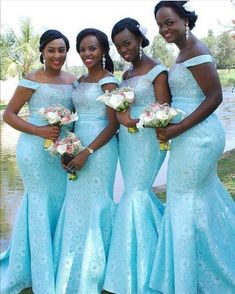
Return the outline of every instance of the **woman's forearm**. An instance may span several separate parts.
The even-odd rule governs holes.
[[[116,133],[119,128],[119,124],[109,124],[109,125],[105,127],[101,133],[96,137],[94,141],[93,141],[87,146],[90,148],[94,150],[94,151],[100,148],[106,144]]]
[[[21,118],[16,114],[7,110],[6,110],[3,115],[3,120],[12,127],[19,131],[34,135],[38,135],[38,126],[32,124],[28,122]]]

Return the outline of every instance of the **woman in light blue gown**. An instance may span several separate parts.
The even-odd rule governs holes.
[[[72,170],[77,170],[77,181],[68,181],[65,202],[59,220],[54,241],[55,255],[56,293],[77,294],[100,294],[102,290],[111,234],[113,217],[115,210],[115,205],[113,201],[113,187],[118,156],[116,133],[119,126],[114,110],[108,107],[103,103],[95,100],[106,90],[110,91],[116,88],[119,82],[112,74],[113,70],[113,63],[109,55],[109,44],[107,36],[102,32],[96,29],[85,29],[77,35],[77,50],[84,64],[88,68],[88,73],[80,77],[76,88],[72,94],[72,99],[79,118],[75,125],[75,133],[81,140],[86,149],[77,155],[65,168]]]
[[[194,27],[197,17],[194,12],[188,10],[182,5],[187,1],[161,1],[155,8],[155,15],[160,33],[168,43],[175,43],[180,50],[174,65],[169,74],[169,84],[172,96],[172,105],[184,111],[187,118],[179,122],[158,130],[158,138],[163,141],[172,140],[168,169],[167,182],[167,201],[165,209],[163,223],[158,242],[151,278],[150,286],[161,293],[168,294],[198,293],[202,294],[235,294],[235,207],[234,203],[217,176],[217,163],[224,150],[224,131],[214,112],[222,100],[222,93],[220,83],[213,59],[207,47],[189,31]]]
[[[32,287],[35,294],[54,294],[54,282],[53,259],[52,242],[56,225],[63,202],[66,190],[66,173],[62,170],[59,158],[52,158],[44,148],[44,138],[54,140],[58,138],[60,131],[58,126],[49,126],[45,120],[39,115],[38,110],[43,107],[47,107],[58,103],[72,110],[73,106],[71,99],[71,94],[75,77],[61,70],[66,58],[69,45],[67,38],[61,33],[55,30],[48,30],[41,36],[40,41],[41,62],[44,63],[44,67],[29,74],[21,80],[15,92],[4,113],[3,120],[14,128],[22,132],[17,145],[16,155],[18,165],[22,178],[25,191],[14,227],[11,242],[8,250],[2,253],[0,262],[1,268],[1,294],[16,294],[25,288]],[[26,121],[18,116],[18,112],[27,101],[30,115]]]
[[[156,196],[152,191],[152,187],[153,183],[166,155],[166,151],[160,151],[159,144],[154,129],[147,129],[134,133],[128,132],[128,127],[135,128],[142,111],[149,103],[153,103],[157,100],[162,103],[170,101],[170,97],[167,80],[167,70],[164,66],[148,57],[143,51],[141,47],[145,47],[150,43],[140,30],[140,25],[136,20],[129,18],[121,19],[113,28],[112,33],[112,39],[119,53],[126,61],[131,63],[131,67],[123,74],[123,78],[120,87],[130,87],[134,89],[135,95],[135,100],[131,106],[130,110],[123,113],[117,113],[119,119],[121,123],[119,134],[119,146],[120,164],[124,182],[124,191],[117,209],[114,224],[106,274],[104,289],[108,291],[120,294],[139,294],[156,293],[156,291],[150,290],[148,286],[149,278],[153,260],[153,256],[158,238],[162,218],[163,206]]]

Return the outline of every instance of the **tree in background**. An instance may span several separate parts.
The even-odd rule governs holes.
[[[3,46],[5,51],[1,65],[1,73],[5,73],[5,76],[0,78],[5,78],[8,76],[13,77],[17,76],[19,79],[23,77],[30,71],[35,68],[39,67],[39,54],[38,49],[39,39],[39,35],[35,34],[29,18],[25,18],[21,20],[20,28],[20,32],[19,37],[12,29],[10,35],[3,34],[1,38],[1,48]]]
[[[14,32],[10,29],[6,29],[5,33],[4,34],[0,36],[0,49],[1,47],[0,54],[0,80],[5,80],[6,78],[7,72],[6,74],[6,69],[4,66],[4,59],[7,58],[12,51],[15,46],[15,39]]]
[[[123,58],[119,57],[119,59],[117,60],[113,60],[115,71],[119,71],[122,72],[127,68],[127,64]]]
[[[217,38],[218,53],[216,57],[217,63],[217,67],[229,70],[230,68],[234,68],[235,66],[235,39],[227,32],[225,32],[220,35]]]
[[[154,38],[152,43],[150,47],[150,55],[153,59],[158,60],[167,67],[170,68],[173,64],[175,59],[174,55],[174,51],[170,44],[168,47],[165,43],[164,39],[159,35],[156,35]]]
[[[218,52],[218,47],[217,38],[214,34],[213,30],[209,28],[207,37],[205,37],[201,39],[203,43],[205,43],[210,50],[212,54],[215,58],[217,58]]]
[[[231,23],[228,33],[229,31],[232,35],[232,38],[235,39],[235,19],[232,19],[232,25]],[[230,1],[233,7],[235,8],[235,0],[232,0]]]
[[[219,69],[226,69],[228,70],[235,67],[235,40],[234,35],[229,32],[224,32],[218,36],[214,36],[213,30],[209,30],[208,33],[207,37],[201,39],[207,45],[210,50],[216,61],[217,67]]]
[[[216,56],[217,62],[217,66],[218,68],[227,69],[228,73],[231,68],[235,68],[235,53],[234,55],[235,49],[235,19],[231,19],[229,25],[225,25],[221,24],[224,28],[224,32],[220,35],[218,36],[216,40],[217,50],[218,51]],[[232,11],[233,9],[235,14],[235,0],[230,0],[230,2],[232,6]]]

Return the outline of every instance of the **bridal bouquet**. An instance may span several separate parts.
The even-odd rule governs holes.
[[[70,132],[67,132],[67,137],[60,139],[56,140],[47,150],[50,154],[55,155],[61,155],[62,157],[63,163],[67,165],[73,158],[76,155],[85,149],[85,148],[82,144],[80,139],[76,137],[74,133]],[[76,172],[71,172],[69,178],[71,180],[76,180],[77,178]]]
[[[108,106],[114,109],[119,112],[124,112],[134,100],[134,93],[133,89],[129,87],[124,87],[126,88],[118,88],[110,92],[107,89],[104,94],[100,96],[95,100],[100,101],[101,101],[105,103]],[[139,130],[136,128],[128,128],[128,130],[130,133],[134,133]]]
[[[172,120],[173,118],[179,114],[183,114],[183,112],[177,109],[175,109],[166,103],[162,104],[156,102],[144,108],[143,112],[141,113],[139,122],[137,123],[137,127],[138,129],[148,127],[154,128],[163,127],[167,126]],[[160,150],[169,150],[169,142],[162,142],[164,143],[160,143]]]
[[[118,89],[118,88],[110,92],[107,89],[104,94],[100,96],[95,100],[100,101],[101,101],[105,103],[108,106],[116,110],[116,111],[123,112],[130,106],[128,105],[134,101],[134,91],[129,87],[125,87],[127,88],[122,88]]]
[[[55,105],[44,108],[39,109],[39,114],[46,120],[47,120],[50,125],[59,125],[57,126],[67,125],[77,120],[78,118],[77,114],[75,113],[71,113],[71,111],[62,105],[58,104],[59,105]],[[50,147],[53,143],[53,141],[49,139],[46,139],[45,142],[44,146],[46,149]]]

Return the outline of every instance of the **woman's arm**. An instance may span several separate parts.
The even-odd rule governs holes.
[[[123,125],[128,128],[135,128],[137,123],[139,122],[139,119],[132,119],[130,116],[130,108],[129,108],[124,111],[125,112],[120,112],[116,111],[116,116],[118,121]]]
[[[115,110],[109,107],[106,107],[108,122],[107,126],[103,129],[99,135],[87,146],[89,149],[86,149],[81,152],[77,155],[75,157],[68,165],[67,168],[70,170],[78,170],[84,165],[90,154],[89,150],[90,149],[91,149],[95,152],[96,150],[100,148],[108,142],[116,133],[119,127],[119,123],[117,119],[116,120]],[[106,90],[111,91],[117,88],[117,84],[107,84],[103,86],[103,87],[104,92]]]
[[[34,90],[19,86],[18,86],[15,91],[5,111],[4,110],[3,118],[5,122],[17,130],[23,132],[34,135],[53,140],[55,140],[59,137],[60,128],[56,126],[37,126],[30,123],[18,116],[18,114],[21,109],[25,104],[28,100],[29,101],[34,91]]]
[[[157,129],[158,137],[161,141],[167,141],[172,138],[176,137],[199,123],[205,119],[211,114],[215,111],[222,101],[222,90],[217,71],[212,63],[206,63],[190,67],[189,69],[203,92],[205,96],[205,98],[199,106],[187,117],[178,124],[172,124],[164,128]]]
[[[168,77],[167,72],[162,72],[154,79],[153,83],[154,87],[154,91],[156,99],[156,101],[160,103],[161,104],[166,103],[170,104],[171,102],[171,95],[168,82]]]

